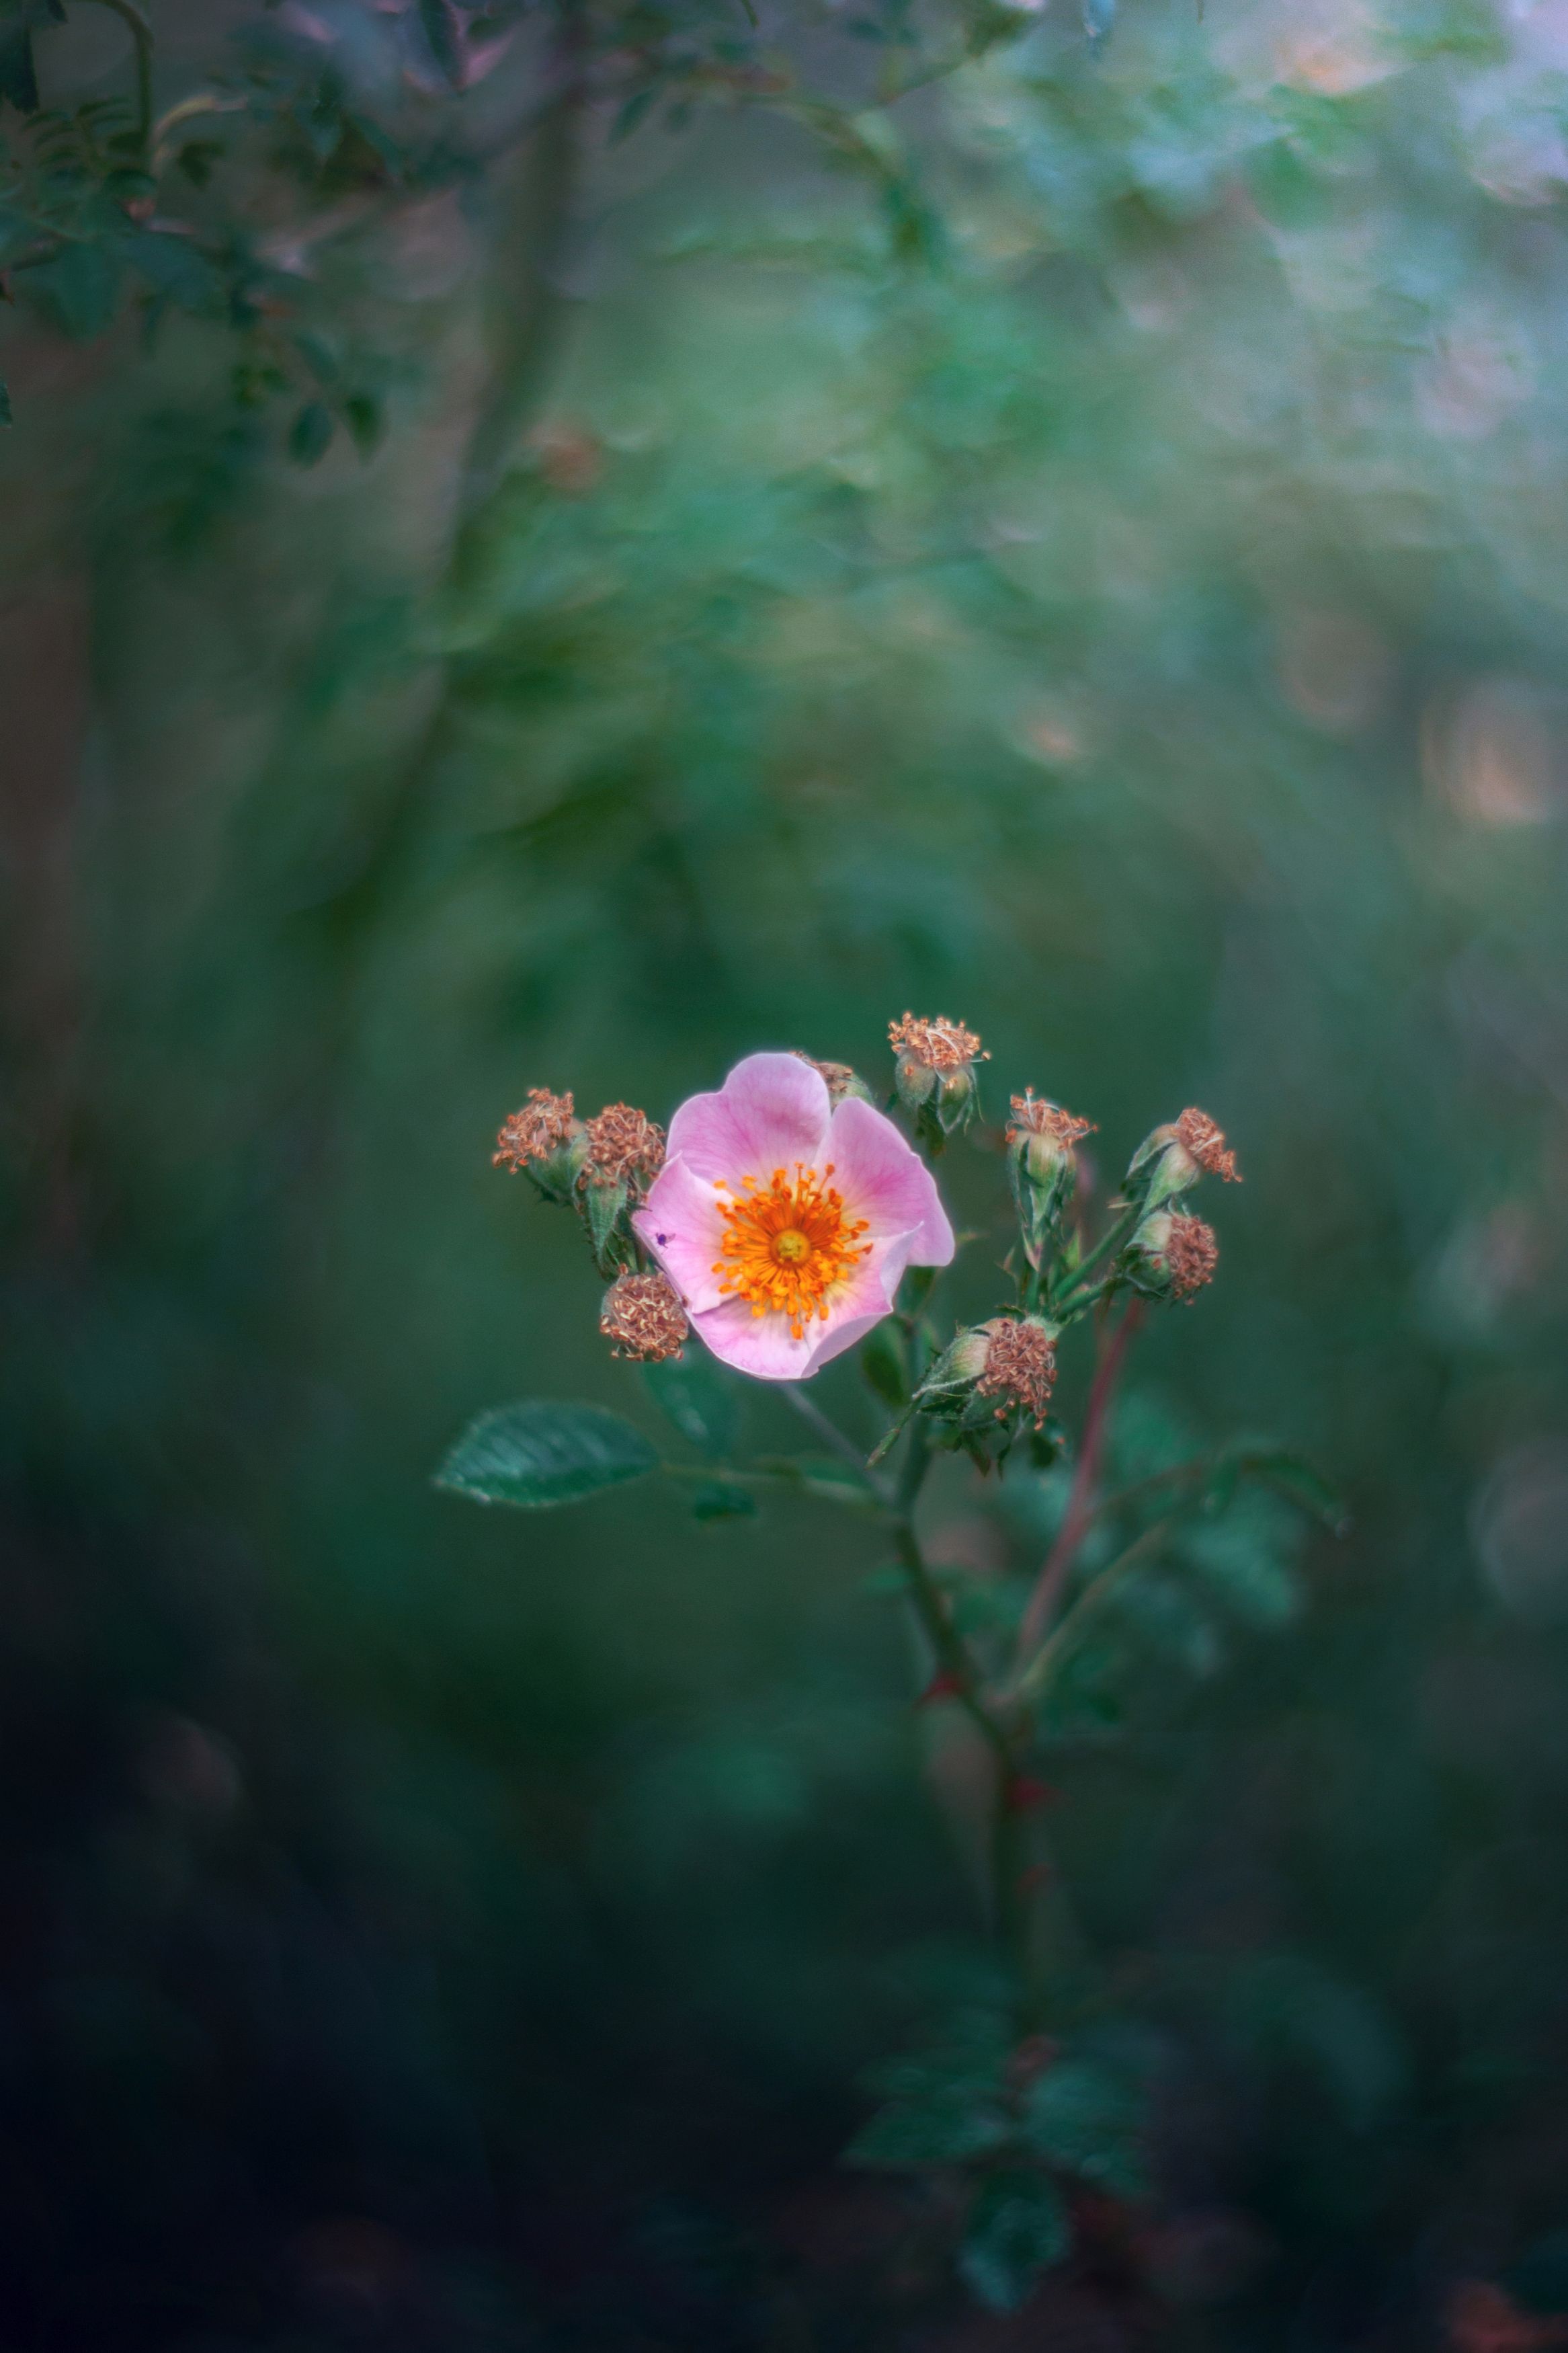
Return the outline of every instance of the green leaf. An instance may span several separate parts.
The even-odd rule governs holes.
[[[1289,1622],[1300,1607],[1302,1592],[1289,1557],[1304,1535],[1301,1525],[1268,1494],[1254,1493],[1245,1498],[1224,1520],[1189,1527],[1183,1532],[1177,1547],[1181,1556],[1238,1618],[1261,1628],[1277,1628]]]
[[[214,315],[226,308],[226,291],[224,278],[191,239],[174,235],[139,230],[129,233],[121,242],[124,255],[145,280],[187,312]]]
[[[1146,2193],[1147,2185],[1139,2143],[1144,2119],[1142,2096],[1119,2073],[1094,2059],[1068,2057],[1051,2064],[1031,2087],[1025,2106],[1022,2133],[1032,2151],[1057,2168],[1123,2198],[1139,2198]]]
[[[995,2313],[1016,2312],[1025,2304],[1042,2274],[1068,2253],[1071,2238],[1069,2219],[1061,2195],[1044,2174],[1010,2169],[992,2176],[983,2186],[972,2211],[959,2256],[959,2270],[977,2299]]]
[[[4,379],[0,379],[0,426],[10,427],[14,422],[12,404],[8,387]]]
[[[526,1399],[480,1414],[452,1448],[437,1473],[436,1485],[482,1503],[538,1509],[575,1502],[611,1486],[644,1476],[658,1466],[658,1453],[640,1431],[616,1415],[595,1406]]]
[[[1248,1455],[1244,1467],[1247,1474],[1271,1487],[1283,1497],[1309,1513],[1337,1536],[1348,1533],[1351,1524],[1342,1498],[1307,1459],[1283,1449]]]
[[[757,1502],[746,1490],[727,1482],[715,1482],[700,1486],[693,1498],[693,1514],[700,1522],[708,1523],[725,1519],[755,1516],[758,1509]]]
[[[844,2151],[844,2162],[868,2169],[920,2170],[963,2164],[996,2153],[1006,2142],[1011,2126],[1001,2100],[957,2085],[946,2091],[932,2088],[921,2098],[891,2102],[872,2116]]]
[[[690,1341],[680,1357],[644,1366],[644,1382],[656,1403],[685,1438],[705,1454],[716,1460],[732,1456],[739,1434],[740,1403],[736,1390],[710,1353],[699,1344]]]
[[[348,396],[343,404],[343,415],[352,438],[362,459],[368,459],[380,444],[385,430],[384,413],[380,401],[373,395],[362,391]]]
[[[312,401],[301,408],[293,421],[289,438],[289,452],[294,461],[304,467],[313,467],[324,455],[333,438],[335,425],[331,412],[321,402]]]
[[[117,308],[121,280],[119,258],[100,243],[71,242],[33,273],[33,285],[49,302],[64,332],[76,341],[91,341],[110,324]]]

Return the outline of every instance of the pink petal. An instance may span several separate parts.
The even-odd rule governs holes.
[[[683,1157],[668,1158],[650,1189],[645,1206],[633,1214],[631,1222],[643,1246],[666,1272],[691,1314],[719,1304],[719,1278],[712,1270],[720,1256],[724,1229],[713,1185],[698,1177]]]
[[[833,1113],[826,1155],[835,1166],[834,1182],[850,1216],[867,1219],[872,1238],[905,1233],[910,1239],[908,1262],[919,1265],[946,1266],[954,1256],[954,1237],[929,1169],[890,1120],[861,1099],[848,1098]]]
[[[744,1059],[731,1071],[721,1092],[694,1095],[680,1105],[671,1119],[668,1142],[668,1157],[683,1157],[700,1179],[723,1179],[734,1187],[748,1174],[765,1185],[775,1168],[816,1163],[829,1129],[830,1105],[826,1085],[817,1071],[789,1054],[760,1053]]]

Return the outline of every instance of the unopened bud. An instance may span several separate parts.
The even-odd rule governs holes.
[[[850,1066],[837,1062],[818,1060],[798,1050],[791,1050],[795,1057],[816,1071],[827,1086],[831,1107],[836,1108],[843,1100],[855,1099],[875,1104],[876,1098],[871,1089]]]
[[[569,1202],[587,1150],[587,1129],[575,1116],[572,1092],[558,1096],[543,1089],[532,1089],[524,1106],[508,1117],[499,1133],[491,1164],[527,1173],[549,1198]]]
[[[690,1331],[687,1315],[678,1294],[662,1272],[637,1273],[623,1272],[605,1293],[599,1319],[600,1330],[613,1343],[612,1355],[642,1363],[658,1363],[679,1356]]]
[[[1147,1296],[1178,1303],[1191,1299],[1213,1279],[1218,1258],[1217,1240],[1212,1229],[1204,1221],[1184,1213],[1162,1210],[1145,1218],[1134,1232],[1124,1256],[1132,1287]]]
[[[1156,1128],[1139,1148],[1129,1167],[1125,1190],[1151,1212],[1191,1191],[1205,1175],[1213,1175],[1226,1182],[1240,1181],[1234,1151],[1226,1149],[1224,1134],[1206,1113],[1191,1107],[1184,1111],[1177,1122]]]

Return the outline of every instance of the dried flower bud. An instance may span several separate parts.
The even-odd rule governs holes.
[[[587,1145],[581,1180],[588,1186],[626,1186],[644,1192],[663,1164],[665,1154],[665,1131],[640,1111],[622,1103],[607,1106],[585,1124]]]
[[[818,1060],[799,1050],[791,1050],[795,1057],[816,1071],[826,1084],[831,1105],[835,1108],[844,1100],[853,1098],[875,1104],[876,1099],[872,1091],[850,1066],[838,1062]]]
[[[1017,1412],[1038,1429],[1044,1424],[1056,1377],[1055,1344],[1059,1328],[1036,1317],[997,1316],[978,1326],[962,1331],[931,1367],[915,1395],[915,1401],[925,1410],[976,1427],[990,1419],[1006,1422]]]
[[[1217,1240],[1212,1229],[1201,1219],[1180,1212],[1160,1211],[1144,1219],[1133,1234],[1125,1255],[1132,1287],[1148,1296],[1174,1303],[1189,1301],[1214,1278],[1218,1254]]]
[[[889,1025],[889,1041],[896,1051],[895,1086],[900,1103],[912,1113],[927,1107],[943,1135],[958,1132],[972,1121],[979,1105],[975,1065],[990,1057],[982,1050],[980,1036],[944,1017],[917,1018],[909,1012]]]
[[[1192,1190],[1205,1175],[1215,1175],[1226,1182],[1241,1181],[1234,1151],[1226,1150],[1224,1134],[1208,1115],[1194,1107],[1186,1109],[1176,1123],[1157,1127],[1142,1145],[1130,1166],[1126,1181],[1128,1192],[1150,1212]]]
[[[1047,1235],[1071,1198],[1078,1176],[1074,1145],[1092,1131],[1093,1124],[1027,1092],[1011,1098],[1012,1117],[1006,1131],[1009,1178],[1021,1226],[1026,1252],[1032,1266],[1039,1266]]]
[[[679,1297],[662,1272],[637,1273],[622,1272],[605,1295],[599,1320],[600,1331],[613,1343],[612,1354],[638,1363],[657,1363],[680,1356],[690,1328]]]
[[[491,1164],[528,1173],[550,1198],[569,1199],[586,1149],[586,1130],[575,1116],[572,1092],[558,1096],[543,1089],[532,1089],[524,1106],[508,1117],[499,1133]]]
[[[1055,1327],[1035,1318],[997,1318],[983,1328],[991,1335],[985,1365],[975,1385],[977,1396],[996,1400],[994,1409],[997,1419],[1006,1419],[1016,1410],[1038,1430],[1044,1426],[1056,1378]]]

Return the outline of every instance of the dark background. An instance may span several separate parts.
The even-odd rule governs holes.
[[[0,319],[16,420],[3,450],[4,935],[0,2009],[1,2345],[22,2348],[720,2348],[1431,2346],[1464,2280],[1502,2281],[1522,2309],[1568,2308],[1563,2118],[1568,1471],[1563,1328],[1568,1064],[1564,8],[1134,3],[1097,46],[1057,0],[984,58],[867,121],[898,168],[881,189],[786,111],[737,103],[632,132],[588,107],[544,195],[438,186],[348,220],[308,264],[387,413],[380,446],[292,465],[275,418],[234,408],[222,329],[176,316],[148,351],[135,311],[78,341],[47,290]],[[1113,1978],[1160,2012],[1180,2058],[1135,2261],[1114,2278],[1079,2269],[1012,2323],[970,2315],[942,2269],[941,2211],[835,2161],[867,2107],[857,2072],[913,2036],[977,1928],[907,1698],[910,1658],[859,1530],[805,1503],[709,1529],[661,1489],[530,1519],[434,1493],[429,1471],[473,1410],[530,1392],[652,1409],[595,1334],[597,1287],[573,1229],[489,1165],[493,1128],[533,1083],[668,1111],[757,1046],[799,1046],[886,1076],[885,1023],[910,1005],[984,1032],[989,1113],[1026,1082],[1095,1118],[1105,1178],[1153,1121],[1202,1103],[1241,1152],[1215,1289],[1140,1344],[1126,1427],[1267,1432],[1305,1448],[1349,1497],[1353,1531],[1308,1555],[1305,1608],[1210,1649],[1150,1640],[1121,1739],[1064,1758],[1058,1835],[1079,1912]],[[481,323],[521,237],[539,251],[519,465],[467,535],[453,505],[487,377]],[[841,23],[784,14],[762,30],[850,108],[876,96]],[[153,10],[171,100],[261,11]],[[268,21],[370,77],[369,12],[325,0]],[[86,10],[53,55],[62,89],[116,87],[122,28]],[[984,1561],[991,1504],[955,1470],[931,1506],[952,1558]],[[999,1165],[965,1153],[950,1183],[964,1219],[992,1219]],[[256,234],[283,237],[289,207],[255,164]]]

